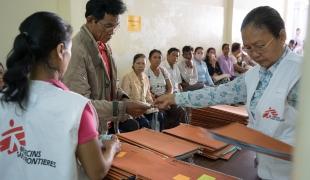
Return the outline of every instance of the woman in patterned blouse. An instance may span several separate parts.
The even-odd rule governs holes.
[[[222,84],[217,87],[208,87],[194,91],[178,93],[171,95],[165,95],[158,98],[155,103],[159,108],[164,108],[172,104],[177,104],[183,106],[198,108],[220,104],[232,104],[242,102],[246,103],[247,110],[249,113],[249,127],[257,130],[271,137],[291,145],[295,145],[295,125],[296,123],[298,95],[297,91],[301,73],[300,69],[302,61],[301,57],[292,52],[285,44],[286,36],[284,21],[276,10],[267,6],[262,6],[254,9],[248,13],[242,23],[241,30],[244,48],[250,57],[259,64],[227,84]],[[262,179],[290,179],[290,174],[292,166],[292,162],[257,153],[258,167],[258,176]]]

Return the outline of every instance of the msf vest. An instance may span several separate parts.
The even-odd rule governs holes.
[[[249,126],[264,133],[274,138],[289,144],[294,145],[295,129],[297,110],[288,104],[287,97],[292,88],[301,77],[301,58],[297,55],[291,52],[289,52],[282,60],[275,71],[269,83],[257,105],[255,111],[255,117],[252,117],[251,113],[249,113]],[[260,154],[257,154],[258,164],[258,174],[260,178],[265,179],[281,180],[290,179],[290,175],[292,164],[291,162]],[[247,87],[247,110],[250,112],[250,101],[253,95],[259,81],[259,70],[260,66],[256,66],[246,73],[245,79]]]
[[[0,159],[0,169],[1,179],[6,180],[16,180],[25,179],[34,180],[38,179],[53,180],[73,180],[78,179],[79,169],[75,154],[78,141],[78,131],[83,110],[88,102],[88,99],[74,93],[60,89],[49,83],[41,81],[31,81],[30,88],[30,96],[25,110],[21,110],[16,103],[4,103],[0,104]]]

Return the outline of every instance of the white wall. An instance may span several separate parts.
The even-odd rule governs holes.
[[[147,55],[151,49],[156,48],[161,50],[164,56],[169,48],[174,46],[181,49],[184,45],[201,46],[205,48],[212,46],[219,48],[225,39],[224,32],[226,33],[224,21],[224,0],[164,0],[125,0],[128,10],[121,18],[121,27],[111,40],[111,44],[118,68],[120,77],[129,72],[134,54],[139,53],[144,53]],[[39,10],[45,10],[55,12],[71,23],[74,29],[74,34],[78,31],[81,25],[85,23],[85,7],[87,0],[29,0],[25,1],[19,0],[1,1],[0,11],[1,24],[5,24],[0,29],[1,40],[0,47],[0,54],[1,62],[4,62],[7,54],[12,46],[14,37],[16,36],[18,26],[23,19],[32,13]],[[142,17],[142,28],[141,32],[127,32],[127,15],[134,15]],[[21,7],[22,10],[16,10],[16,6]]]
[[[296,28],[300,28],[301,29],[301,33],[300,35],[301,39],[304,39],[306,33],[307,25],[307,20],[308,14],[307,14],[309,7],[309,1],[307,0],[288,0],[287,7],[288,7],[287,12],[286,30],[287,34],[287,41],[294,38],[296,35]]]
[[[68,1],[70,4],[69,12],[70,14],[70,22],[73,28],[75,34],[79,31],[81,26],[86,22],[85,17],[85,7],[88,0],[65,0]]]
[[[1,24],[0,33],[0,62],[4,63],[7,55],[11,48],[12,48],[14,39],[18,32],[18,28],[21,22],[28,16],[37,11],[49,11],[54,12],[59,14],[66,19],[70,20],[67,14],[68,5],[66,1],[60,0],[1,0],[0,5],[0,20]]]
[[[143,53],[148,56],[149,51],[155,48],[161,50],[165,57],[167,50],[171,47],[176,47],[181,49],[184,45],[201,46],[205,48],[212,46],[219,47],[222,43],[224,23],[224,10],[222,1],[189,0],[155,0],[126,0],[128,11],[122,16],[121,23],[121,27],[111,41],[112,50],[117,61],[120,77],[131,70],[132,58],[137,53]],[[141,16],[142,20],[142,27],[141,32],[127,32],[127,16],[132,15]]]
[[[286,1],[272,0],[249,1],[247,1],[249,0],[234,0],[233,11],[233,18],[232,37],[232,42],[238,42],[242,43],[242,40],[240,30],[242,22],[247,13],[256,7],[261,6],[270,6],[276,9],[281,15],[284,20],[287,18],[283,15],[285,15],[286,7]]]

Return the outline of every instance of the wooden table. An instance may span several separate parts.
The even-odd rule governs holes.
[[[255,154],[254,152],[245,150],[240,150],[242,151],[239,151],[229,160],[228,161],[220,159],[216,160],[212,160],[199,155],[195,155],[193,159],[194,164],[218,171],[222,172],[226,174],[241,178],[241,179],[248,180],[257,180],[261,179],[257,176],[257,170],[254,165]]]

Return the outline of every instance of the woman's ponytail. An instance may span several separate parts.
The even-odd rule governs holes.
[[[56,48],[59,43],[63,43],[65,44],[71,41],[72,27],[63,21],[60,17],[53,13],[49,12],[45,12],[36,12],[25,19],[21,24],[19,28],[20,34],[17,35],[14,41],[13,47],[8,56],[6,64],[7,66],[7,70],[3,77],[6,87],[2,91],[3,95],[1,101],[8,102],[18,103],[21,108],[25,110],[29,92],[30,74],[37,65],[49,65],[49,61],[52,50]]]
[[[29,78],[30,73],[35,60],[35,56],[31,48],[31,40],[29,36],[26,32],[21,32],[15,39],[13,47],[7,58],[7,70],[4,75],[3,79],[7,87],[3,91],[4,95],[3,100],[7,102],[9,101],[18,102],[21,107],[24,107],[23,103],[28,94]]]

